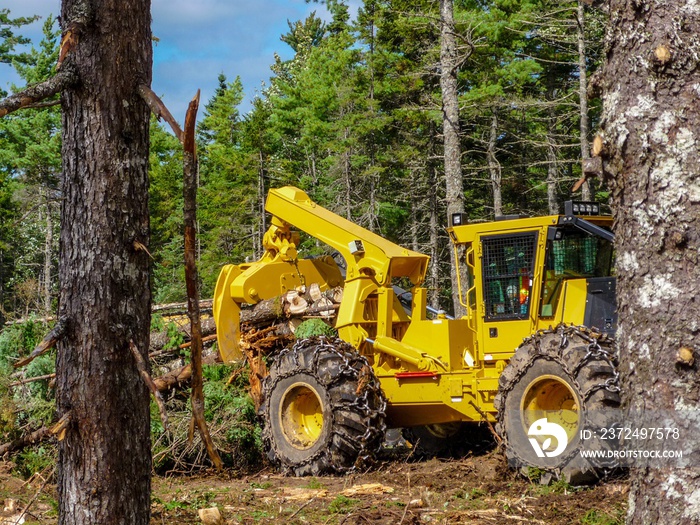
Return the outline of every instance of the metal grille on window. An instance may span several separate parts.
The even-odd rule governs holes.
[[[569,272],[573,272],[583,275],[593,275],[595,272],[598,249],[598,240],[591,236],[567,236],[562,239],[554,242],[552,248],[554,260],[554,266],[555,274],[559,275]]]
[[[484,295],[486,308],[486,315],[488,319],[515,318],[524,318],[529,314],[530,296],[533,276],[536,239],[536,233],[483,238]]]

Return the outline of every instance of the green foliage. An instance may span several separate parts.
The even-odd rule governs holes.
[[[30,318],[26,322],[14,324],[6,327],[0,332],[0,366],[5,365],[10,365],[20,358],[29,354],[39,344],[51,327],[47,324]]]
[[[247,373],[242,364],[233,366],[219,365],[204,365],[203,370],[205,406],[204,415],[217,448],[225,464],[234,468],[242,468],[257,464],[261,459],[262,442],[254,405],[245,388],[247,384]],[[151,433],[153,444],[154,469],[158,472],[164,472],[183,464],[193,464],[197,467],[201,466],[202,455],[206,455],[201,444],[194,446],[188,445],[188,435],[191,412],[189,400],[172,397],[167,406],[171,430],[170,434],[165,434],[156,403],[151,402]],[[228,380],[235,372],[236,380],[227,385]]]
[[[39,18],[38,16],[14,18],[10,18],[10,10],[6,8],[0,8],[0,63],[23,62],[27,61],[27,55],[22,53],[18,54],[14,52],[16,46],[28,44],[30,41],[26,38],[20,35],[15,34],[14,30],[31,23]]]
[[[625,523],[626,515],[626,510],[622,508],[618,508],[611,512],[607,512],[596,509],[589,509],[586,513],[580,520],[581,525],[621,525]]]
[[[15,474],[27,479],[33,475],[44,471],[48,469],[56,463],[57,455],[57,451],[55,447],[49,446],[34,446],[25,449],[15,456]]]
[[[298,326],[295,332],[295,337],[298,339],[303,339],[315,336],[337,337],[337,331],[321,319],[307,319]]]
[[[328,512],[332,514],[345,514],[351,512],[360,502],[360,500],[356,499],[349,498],[343,495],[338,495],[329,505]]]
[[[165,129],[152,117],[150,131],[149,180],[149,207],[151,219],[151,234],[150,251],[154,259],[153,271],[154,293],[154,302],[159,303],[182,301],[186,298],[184,278],[183,204],[182,175],[182,149],[177,139]]]
[[[56,372],[55,363],[55,357],[52,352],[36,358],[26,366],[25,371],[26,378],[32,378],[52,374]],[[49,390],[48,386],[49,380],[42,380],[33,382],[28,384],[29,390],[32,397],[48,401],[52,400],[54,395],[53,390]]]
[[[0,285],[0,311],[13,311],[18,316],[27,316],[30,311],[50,312],[55,291],[56,261],[60,205],[59,178],[61,166],[61,119],[59,106],[31,109],[8,115],[0,120],[0,279],[4,281]],[[56,19],[49,17],[43,25],[43,38],[38,47],[34,47],[20,59],[11,63],[25,84],[33,84],[46,80],[55,74],[55,65],[58,55],[58,31],[54,29]],[[8,19],[6,10],[0,10],[0,36]],[[0,62],[4,43],[0,40]]]
[[[313,477],[311,478],[310,478],[306,486],[310,489],[322,489],[323,485],[317,478]]]
[[[205,407],[205,419],[215,425],[219,424],[226,427],[226,442],[231,451],[229,456],[230,460],[239,464],[252,464],[259,459],[262,448],[261,433],[257,423],[257,418],[254,403],[246,391],[226,384],[226,379],[231,375],[233,368],[228,366],[218,365],[204,366],[204,375],[206,379],[204,385]]]
[[[9,365],[0,363],[0,436],[6,435],[15,428],[15,415],[17,408],[13,398],[10,386],[11,381],[10,374],[12,370]]]

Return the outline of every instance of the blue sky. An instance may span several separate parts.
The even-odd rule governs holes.
[[[230,81],[240,75],[245,91],[245,100],[241,108],[244,114],[250,107],[250,101],[261,88],[261,82],[268,82],[275,51],[285,59],[291,57],[291,49],[280,40],[280,35],[288,31],[287,20],[294,21],[303,19],[314,10],[324,19],[329,18],[322,4],[308,4],[303,0],[254,0],[250,1],[230,0],[152,0],[153,33],[159,40],[154,49],[153,90],[161,96],[177,120],[182,122],[188,104],[198,88],[202,90],[202,106],[210,99],[216,88],[218,75],[223,72]],[[2,0],[1,7],[10,9],[10,17],[58,14],[60,10],[60,0]],[[0,87],[8,91],[11,82],[18,84],[19,80],[9,66],[0,65]],[[42,20],[24,28],[21,33],[38,43],[41,37]]]

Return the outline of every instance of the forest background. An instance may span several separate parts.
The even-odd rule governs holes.
[[[326,1],[333,19],[325,22],[314,13],[304,20],[289,21],[289,31],[279,38],[295,52],[288,62],[275,56],[268,87],[253,101],[251,111],[242,115],[243,88],[235,71],[221,73],[215,95],[206,102],[198,127],[199,179],[198,263],[203,297],[210,297],[220,268],[226,263],[253,260],[261,255],[261,239],[268,225],[263,209],[267,189],[290,184],[304,189],[314,201],[395,242],[431,256],[428,285],[431,305],[451,310],[450,264],[443,161],[439,2],[365,0],[353,20],[344,1]],[[497,215],[557,213],[581,174],[581,160],[590,156],[588,145],[599,119],[600,105],[589,80],[600,64],[605,13],[586,10],[581,0],[493,0],[454,2],[455,28],[461,59],[458,65],[461,150],[465,211],[471,220],[488,220]],[[56,105],[10,114],[0,121],[0,323],[31,315],[46,316],[55,311],[58,292],[57,272],[61,163],[60,107]],[[151,121],[150,184],[151,240],[154,303],[184,300],[182,192],[182,154],[179,142],[160,122]],[[11,64],[26,84],[38,83],[54,74],[60,36],[54,19],[45,20],[43,38],[26,53],[16,53],[12,48],[28,19],[13,19],[9,11],[0,9],[0,29],[16,36],[0,42],[0,60]],[[303,238],[301,255],[315,255],[329,250],[310,238]],[[594,180],[592,196],[605,202],[608,193]]]

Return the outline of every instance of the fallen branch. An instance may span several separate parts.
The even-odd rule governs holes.
[[[68,321],[67,317],[64,316],[59,319],[54,327],[44,338],[29,356],[13,364],[14,368],[19,368],[25,366],[38,357],[49,351],[65,333],[67,329]]]
[[[488,419],[486,414],[472,401],[469,402],[475,410],[481,415],[483,420],[487,425],[490,432],[498,444],[502,443],[502,439],[495,430],[492,423]]]
[[[9,384],[10,387],[15,387],[34,382],[49,379],[54,379],[56,376],[55,372],[50,374],[42,375],[24,379]]]
[[[201,342],[203,343],[213,341],[217,339],[217,336],[218,335],[214,334],[201,338]],[[184,349],[188,348],[192,345],[192,341],[179,345],[179,349]]]
[[[186,302],[180,302],[176,303],[170,303],[157,305],[153,305],[151,311],[154,312],[159,312],[165,310],[179,310],[186,311],[188,303]],[[200,309],[205,309],[212,308],[213,304],[213,299],[203,299],[199,301],[199,305]]]
[[[170,126],[178,140],[182,143],[183,139],[183,132],[176,120],[160,98],[153,91],[150,87],[141,84],[138,88],[139,93],[154,114],[159,118],[163,118]]]
[[[164,429],[167,432],[169,428],[168,419],[164,401],[153,380],[147,370],[146,362],[133,341],[132,339],[129,344],[131,352],[136,362],[137,368],[142,378],[154,397],[157,404]]]
[[[5,322],[5,326],[9,326],[26,323],[30,321],[40,323],[46,323],[51,322],[56,320],[56,316],[46,316],[48,317],[36,318],[29,317],[27,318],[22,318]]]
[[[159,392],[166,392],[178,386],[187,382],[191,379],[192,373],[191,364],[187,364],[187,365],[171,371],[153,380],[156,387]],[[217,363],[218,355],[215,353],[203,358],[202,365],[211,365]]]
[[[77,70],[73,67],[66,66],[53,77],[43,82],[31,86],[0,101],[0,117],[3,117],[15,111],[28,107],[44,100],[64,90],[77,82],[78,78]]]
[[[28,446],[38,443],[51,435],[51,430],[47,427],[41,427],[41,428],[31,433],[10,442],[0,445],[0,457],[9,452],[13,452],[17,450],[20,450]]]
[[[288,519],[290,520],[293,518],[314,501],[315,501],[316,497],[314,496],[298,508]]]

